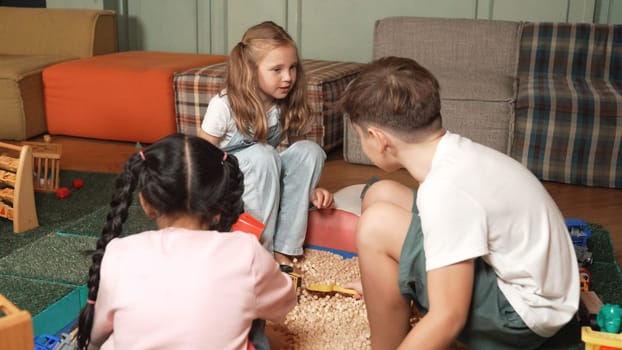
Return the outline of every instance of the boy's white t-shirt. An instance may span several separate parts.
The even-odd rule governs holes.
[[[539,180],[527,169],[510,157],[458,135],[447,132],[438,144],[429,173],[418,189],[417,204],[421,218],[426,258],[426,270],[432,270],[465,260],[480,257],[496,271],[499,288],[530,329],[540,336],[549,337],[570,320],[577,310],[580,295],[578,266],[574,249],[561,212]]]
[[[233,117],[233,112],[228,98],[225,90],[214,96],[210,101],[201,125],[201,129],[210,135],[220,138],[219,149],[228,145],[237,130],[237,126]],[[278,124],[280,115],[279,109],[275,104],[266,114],[269,128]]]

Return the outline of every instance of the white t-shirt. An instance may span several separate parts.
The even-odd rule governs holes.
[[[577,309],[580,296],[578,268],[574,249],[563,217],[553,200],[537,178],[517,161],[501,153],[448,131],[438,144],[429,173],[418,189],[417,204],[421,218],[427,271],[469,259],[480,257],[496,271],[499,288],[530,329],[540,336],[550,337],[574,315]]]
[[[219,94],[215,95],[210,101],[201,125],[203,131],[215,137],[220,138],[220,142],[219,147],[222,148],[228,145],[232,137],[237,131],[237,127],[233,116],[233,112],[228,98],[224,90]],[[280,112],[277,105],[273,105],[266,115],[267,119],[268,127],[274,126],[278,124],[280,116]]]

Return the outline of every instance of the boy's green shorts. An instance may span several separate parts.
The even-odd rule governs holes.
[[[473,350],[532,349],[541,345],[546,339],[536,334],[527,327],[521,318],[515,311],[498,287],[496,273],[479,257],[475,262],[475,272],[474,287],[469,317],[465,326],[457,340]],[[421,313],[426,313],[429,307],[425,263],[425,254],[423,248],[423,235],[416,205],[413,207],[413,218],[403,245],[400,257],[398,282],[401,293],[406,299],[415,303]]]

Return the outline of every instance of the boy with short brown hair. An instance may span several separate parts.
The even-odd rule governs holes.
[[[455,339],[475,350],[490,349],[529,349],[538,347],[570,320],[579,306],[579,281],[576,257],[562,214],[539,180],[520,164],[508,156],[443,129],[440,108],[439,84],[431,73],[410,58],[386,57],[370,63],[350,85],[338,103],[348,115],[360,138],[363,151],[379,167],[386,171],[404,168],[420,183],[416,192],[394,181],[378,181],[368,189],[363,200],[361,216],[357,228],[357,246],[373,349],[447,349]],[[425,314],[411,330],[409,322],[411,300]]]

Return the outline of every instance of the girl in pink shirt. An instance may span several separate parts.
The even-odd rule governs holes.
[[[264,318],[279,323],[296,304],[296,298],[290,277],[280,271],[276,262],[253,235],[229,232],[242,210],[243,176],[236,159],[199,137],[176,134],[165,138],[130,157],[118,179],[107,220],[94,252],[88,280],[88,301],[80,314],[77,338],[79,349],[206,349],[246,349],[250,347],[248,337],[253,320]],[[144,213],[155,220],[158,229],[119,238],[136,190]]]

